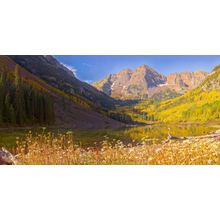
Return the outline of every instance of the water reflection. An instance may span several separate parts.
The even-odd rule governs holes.
[[[120,140],[126,144],[134,142],[139,142],[144,139],[148,139],[150,143],[151,142],[160,142],[167,139],[168,133],[168,128],[170,128],[171,134],[175,136],[194,136],[207,134],[216,130],[217,128],[207,126],[203,125],[190,125],[186,126],[180,125],[155,125],[151,126],[132,127],[114,130],[109,130],[89,131],[75,132],[74,134],[75,140],[82,144],[87,145],[95,144],[94,142],[98,143],[104,140],[107,136],[109,141],[114,140]]]
[[[127,127],[122,129],[112,130],[94,130],[86,131],[72,130],[73,138],[76,144],[82,146],[96,146],[96,147],[100,146],[100,142],[103,142],[107,137],[109,142],[120,140],[125,144],[140,142],[144,139],[148,139],[149,143],[153,142],[157,143],[167,139],[168,131],[169,127],[172,135],[177,136],[192,136],[203,135],[209,133],[218,129],[218,128],[213,126],[199,125],[190,125],[186,126],[180,125],[152,125],[154,126],[131,127]],[[0,147],[4,146],[10,148],[15,146],[16,137],[23,138],[28,131],[26,130],[18,130],[14,131],[0,131]],[[70,130],[65,129],[63,130],[57,129],[48,129],[43,132],[53,132],[58,134],[60,133],[64,133]],[[44,131],[41,129],[35,129],[31,131],[35,134],[37,134]]]

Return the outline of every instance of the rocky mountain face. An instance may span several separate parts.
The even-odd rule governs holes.
[[[113,109],[114,107],[114,100],[102,92],[97,90],[97,89],[90,85],[77,79],[74,75],[72,71],[67,68],[59,62],[52,56],[34,55],[11,55],[10,58],[33,74],[46,82],[50,85],[62,91],[73,95],[78,95],[80,99],[81,97],[87,100],[93,104],[95,108],[104,110]]]
[[[215,90],[219,91],[220,89],[220,65],[216,66],[204,81],[198,86],[196,90],[199,92],[208,92],[214,90]]]
[[[150,67],[146,65],[142,65],[133,71],[129,69],[125,69],[118,73],[110,75],[100,81],[93,83],[93,86],[97,88],[97,89],[114,98],[127,100],[130,99],[143,99],[154,96],[153,95],[169,91],[171,93],[176,93],[181,94],[196,87],[206,78],[208,74],[206,72],[202,71],[189,72],[173,73],[166,76],[160,74],[156,71]]]
[[[190,90],[196,88],[208,75],[206,72],[202,71],[196,71],[194,72],[189,72],[173,73],[168,75],[167,78],[167,84],[171,86],[175,86],[176,91],[186,90]]]

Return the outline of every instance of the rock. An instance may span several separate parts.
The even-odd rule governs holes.
[[[16,165],[16,157],[10,153],[10,152],[3,148],[2,149],[1,151],[0,149],[0,165]]]

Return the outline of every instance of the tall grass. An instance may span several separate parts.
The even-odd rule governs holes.
[[[24,140],[17,140],[16,152],[18,153],[18,164],[37,164],[41,165],[46,164],[50,165],[75,164],[83,164],[87,165],[92,164],[151,164],[155,165],[158,164],[168,164],[172,165],[179,164],[220,164],[220,140],[215,138],[200,139],[196,139],[180,141],[171,141],[167,143],[153,144],[146,139],[142,139],[142,141],[134,146],[131,144],[125,145],[120,141],[115,140],[111,141],[107,138],[101,143],[100,147],[83,147],[75,144],[72,133],[68,132],[64,134],[55,135],[55,133],[47,132],[36,135],[34,135],[30,132],[26,135]]]

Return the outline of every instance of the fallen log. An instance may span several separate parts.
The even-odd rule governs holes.
[[[209,138],[213,138],[220,137],[220,130],[218,130],[210,134],[198,136],[174,136],[170,134],[170,128],[168,128],[168,137],[167,141],[172,140],[179,140],[194,139],[198,139]]]

